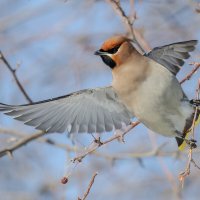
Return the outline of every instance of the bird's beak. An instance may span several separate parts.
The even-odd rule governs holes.
[[[108,55],[108,52],[104,52],[100,50],[98,50],[94,52],[94,55],[98,55],[99,56],[104,55]]]

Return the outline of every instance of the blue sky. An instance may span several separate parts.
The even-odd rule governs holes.
[[[8,0],[1,0],[0,5],[0,48],[14,68],[19,65],[17,75],[31,98],[35,101],[62,95],[85,88],[90,88],[109,85],[112,77],[110,71],[99,58],[93,55],[94,51],[98,49],[103,41],[111,35],[125,33],[125,29],[120,19],[113,11],[110,5],[102,1],[59,0],[55,1],[40,0],[20,0],[16,1]],[[152,157],[142,159],[144,167],[140,165],[137,159],[123,160],[116,161],[114,165],[109,161],[98,157],[90,156],[83,161],[74,171],[70,180],[69,184],[63,186],[59,182],[66,170],[68,157],[74,157],[73,153],[69,154],[62,150],[42,143],[34,142],[27,145],[14,153],[14,160],[4,156],[0,161],[0,194],[5,196],[5,199],[21,198],[28,199],[75,199],[83,193],[94,171],[99,172],[89,199],[163,199],[174,198],[173,184],[178,185],[178,173],[184,168],[187,156],[183,155],[180,160],[171,156],[162,158]],[[136,1],[137,18],[135,25],[143,34],[145,39],[152,47],[190,39],[200,39],[199,16],[195,11],[195,0],[193,4],[188,1],[167,1],[150,0],[148,1]],[[157,145],[167,142],[166,151],[177,150],[175,139],[155,135],[141,125],[127,135],[125,144],[114,142],[102,148],[101,152],[119,153],[144,152],[151,149],[151,140],[156,141]],[[26,102],[16,85],[11,75],[4,65],[0,62],[0,102],[12,104],[21,104]],[[199,192],[196,188],[200,181],[196,178],[197,170],[193,169],[191,176],[187,179],[186,186],[187,190],[183,191],[184,199],[198,199]],[[29,134],[35,132],[34,128],[28,127],[1,114],[0,119],[0,127],[15,129]],[[192,79],[183,85],[185,92],[190,98],[194,97],[196,87],[199,76],[199,71]],[[190,61],[200,61],[200,50],[199,46],[190,60],[186,64],[178,76],[179,80],[191,70]],[[72,144],[65,134],[54,134],[45,137],[51,138],[60,143]],[[84,134],[79,136],[78,140],[81,145],[87,145],[92,137]],[[8,136],[0,134],[2,148],[8,144]],[[127,12],[129,11],[129,1],[125,0],[122,5]],[[173,181],[166,179],[167,170],[173,175]],[[112,134],[104,134],[104,139]]]

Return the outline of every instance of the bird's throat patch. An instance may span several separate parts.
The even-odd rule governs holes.
[[[113,61],[113,59],[107,55],[101,55],[101,57],[104,63],[110,67],[112,70],[116,65],[115,61]]]

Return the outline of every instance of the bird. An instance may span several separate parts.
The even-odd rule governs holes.
[[[56,132],[60,133],[67,132],[70,134],[75,133],[99,133],[108,132],[120,129],[131,124],[132,121],[135,117],[149,129],[164,136],[176,138],[177,143],[180,150],[187,144],[194,148],[196,147],[196,141],[187,138],[192,126],[194,116],[197,123],[199,120],[199,111],[195,116],[195,110],[200,104],[198,101],[188,99],[181,86],[176,76],[184,64],[184,60],[190,57],[190,52],[194,51],[198,41],[194,40],[179,42],[154,48],[149,52],[142,54],[138,52],[130,38],[122,35],[109,37],[94,54],[100,57],[104,63],[111,69],[112,75],[112,85],[99,88],[83,90],[59,97],[33,103],[18,105],[9,105],[0,103],[0,111],[16,119],[45,132]]]

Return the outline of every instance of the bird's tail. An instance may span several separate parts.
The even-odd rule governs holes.
[[[196,115],[194,125],[194,127],[198,126],[200,123],[200,100],[191,100],[190,103],[197,107]],[[194,117],[195,113],[194,114],[189,121],[190,121],[190,124],[187,128],[186,126],[186,130],[184,132],[184,138],[187,139],[188,139],[192,131]],[[178,145],[179,150],[182,151],[184,150],[187,144],[185,140],[180,138],[176,138]]]

